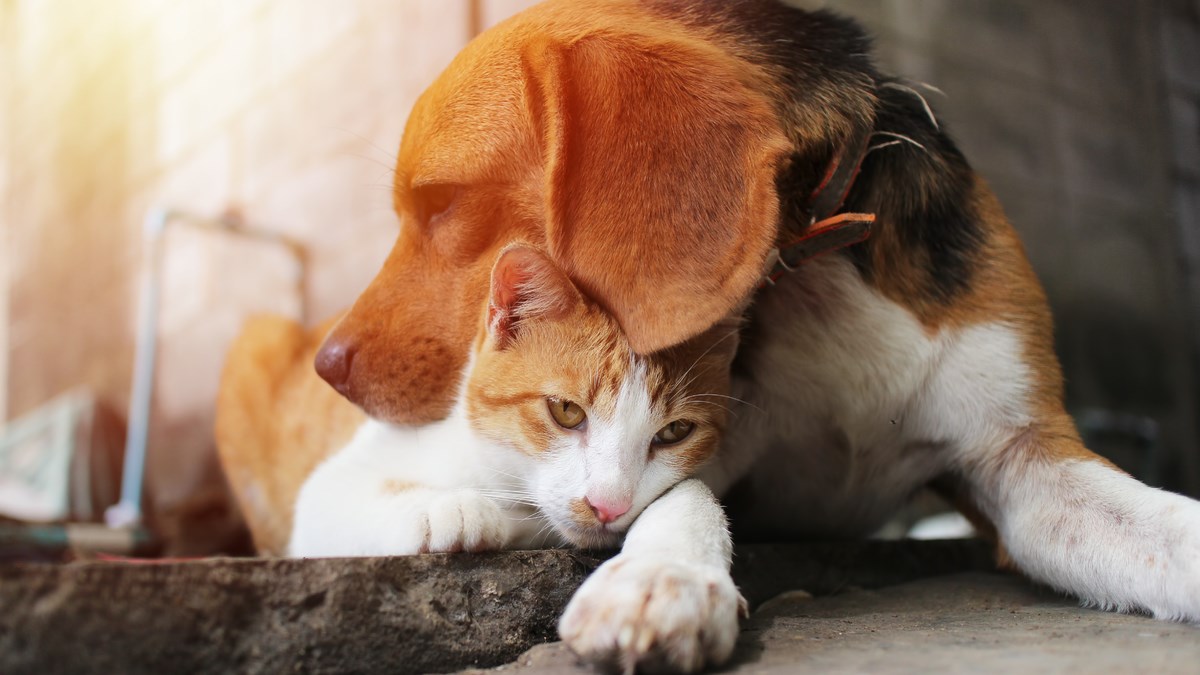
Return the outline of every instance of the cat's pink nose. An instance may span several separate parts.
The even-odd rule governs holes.
[[[600,523],[605,524],[611,523],[629,511],[631,504],[630,500],[611,501],[600,499],[593,500],[592,498],[585,496],[584,501],[593,512]]]

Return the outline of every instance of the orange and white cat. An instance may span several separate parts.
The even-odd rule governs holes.
[[[424,427],[400,427],[368,420],[346,446],[317,467],[299,491],[289,552],[296,556],[397,555],[570,544],[585,547],[612,547],[624,540],[623,557],[636,577],[639,566],[673,570],[682,583],[679,593],[658,595],[663,628],[721,617],[726,622],[705,645],[709,658],[726,656],[736,640],[739,596],[728,573],[732,548],[723,511],[707,487],[690,477],[715,452],[726,421],[730,363],[737,345],[736,326],[724,322],[680,346],[642,357],[635,355],[614,319],[582,294],[546,256],[530,247],[515,244],[502,252],[492,272],[490,299],[455,408],[447,419]],[[691,607],[683,587],[697,583],[707,590],[704,602]]]

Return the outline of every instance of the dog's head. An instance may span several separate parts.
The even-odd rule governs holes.
[[[452,404],[498,252],[516,239],[544,247],[585,292],[614,316],[640,354],[673,345],[708,328],[748,297],[776,236],[779,211],[777,176],[797,150],[772,68],[740,54],[737,41],[723,37],[671,3],[568,1],[542,4],[481,35],[462,52],[414,107],[404,134],[395,175],[394,205],[401,222],[399,237],[382,270],[327,339],[315,362],[321,376],[374,417],[400,423],[421,423],[442,417]],[[820,141],[839,133],[836,123],[812,124]],[[734,19],[715,17],[709,23],[722,25]]]

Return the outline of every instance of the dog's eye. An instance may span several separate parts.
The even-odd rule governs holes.
[[[566,429],[578,429],[586,420],[586,414],[580,406],[574,402],[562,399],[550,398],[547,401],[549,411],[553,419],[561,426]]]
[[[662,446],[674,444],[680,442],[689,436],[695,427],[693,422],[685,420],[676,420],[662,427],[655,435],[651,444],[658,446]]]
[[[417,217],[421,223],[427,224],[431,223],[451,210],[459,191],[458,186],[443,184],[420,185],[414,189],[414,199]]]

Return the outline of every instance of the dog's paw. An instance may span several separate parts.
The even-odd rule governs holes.
[[[1170,499],[1157,515],[1154,525],[1160,529],[1156,541],[1140,541],[1141,559],[1132,574],[1138,576],[1148,602],[1143,603],[1149,613],[1159,619],[1184,622],[1200,626],[1200,503],[1177,495],[1163,495]],[[1148,527],[1146,531],[1155,531]]]
[[[704,667],[723,663],[731,654],[737,641],[739,612],[744,613],[745,603],[726,570],[665,559],[617,556],[600,567],[583,585],[570,602],[559,624],[559,635],[574,652],[587,661],[608,666],[616,666],[626,672],[641,671],[696,672]]]
[[[1004,542],[1023,573],[1056,588],[1079,596],[1083,604],[1109,610],[1141,612],[1165,620],[1200,623],[1200,502],[1175,494],[1146,486],[1128,476],[1098,462],[1077,462],[1061,470],[1071,481],[1056,480],[1032,509],[1009,508],[1019,517],[1010,521]],[[1063,484],[1073,485],[1072,492],[1064,492]]]

